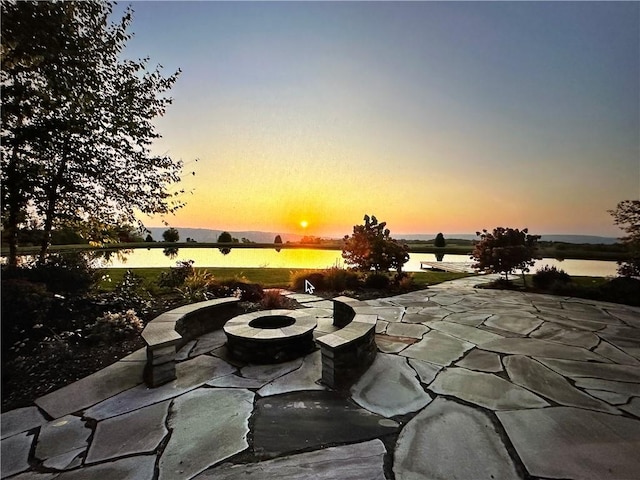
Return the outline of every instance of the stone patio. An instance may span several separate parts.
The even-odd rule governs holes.
[[[348,391],[333,391],[320,383],[322,365],[319,351],[278,365],[250,365],[229,359],[221,332],[213,332],[185,345],[178,355],[178,379],[151,390],[141,383],[145,354],[139,351],[97,373],[38,399],[36,405],[1,414],[1,477],[18,480],[121,479],[394,479],[401,480],[429,478],[456,479],[631,479],[640,477],[640,308],[571,298],[472,288],[491,277],[469,277],[411,293],[367,302],[366,313],[378,315],[376,361]],[[329,329],[332,303],[314,295],[290,294],[306,307],[304,311],[318,320],[319,328]]]

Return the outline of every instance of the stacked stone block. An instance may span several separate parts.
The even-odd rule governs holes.
[[[222,298],[183,306],[164,313],[150,321],[143,331],[142,336],[147,345],[147,361],[144,374],[145,383],[150,387],[156,387],[176,379],[176,351],[189,341],[206,333],[222,328],[225,322],[237,314],[238,298]]]
[[[360,301],[345,297],[336,297],[334,301],[334,325],[342,328],[332,333],[319,338],[315,341],[320,345],[322,358],[322,382],[332,388],[340,389],[348,387],[364,373],[374,361],[377,350],[375,339],[375,330],[377,315],[355,314],[355,308],[362,305]]]

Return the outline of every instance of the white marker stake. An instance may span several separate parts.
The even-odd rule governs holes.
[[[305,293],[312,294],[314,293],[315,287],[307,280],[305,280]]]

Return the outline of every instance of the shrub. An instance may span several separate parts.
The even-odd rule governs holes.
[[[598,300],[627,304],[629,305],[640,306],[640,280],[628,277],[617,277],[598,287]]]
[[[258,284],[245,282],[247,281],[235,279],[233,280],[226,280],[221,282],[220,286],[215,289],[215,297],[223,297],[234,296],[238,298],[242,301],[254,302],[258,302],[263,298],[264,294],[262,287]]]
[[[372,270],[386,272],[390,269],[401,271],[403,266],[409,259],[409,247],[390,237],[390,230],[386,228],[386,222],[378,223],[377,217],[364,215],[364,225],[355,225],[351,236],[345,236],[342,256],[346,264],[351,265],[361,271],[366,272]]]
[[[553,283],[562,284],[566,284],[571,282],[571,278],[563,269],[558,269],[554,266],[546,266],[541,269],[537,270],[532,279],[534,287],[541,289],[548,289]]]
[[[161,287],[176,288],[182,286],[187,277],[191,276],[195,270],[193,267],[194,261],[192,260],[185,261],[181,261],[177,262],[176,267],[170,268],[168,272],[162,272],[158,280],[158,285]]]
[[[134,310],[130,309],[123,313],[115,313],[107,312],[97,319],[92,329],[92,335],[104,341],[122,339],[141,332],[144,326]]]
[[[365,286],[369,288],[376,289],[384,289],[388,288],[390,283],[390,279],[388,275],[383,273],[375,272],[371,272],[366,276],[365,281]]]
[[[332,267],[324,271],[324,283],[327,290],[338,292],[350,289],[357,289],[360,285],[360,279],[358,274],[354,271],[336,267]]]
[[[186,301],[191,302],[205,301],[215,296],[213,292],[217,284],[213,275],[206,270],[202,271],[193,271],[192,274],[185,279],[181,287],[176,289]]]
[[[305,291],[305,280],[311,283],[317,291],[321,291],[325,290],[325,275],[321,270],[320,272],[311,270],[304,271],[298,271],[291,274],[290,279],[290,286],[293,291]]]
[[[396,283],[400,291],[404,292],[408,291],[412,289],[414,284],[414,279],[413,275],[408,274],[404,274],[400,275],[396,279]]]
[[[14,278],[27,280],[34,283],[43,283],[50,292],[67,295],[79,295],[87,292],[99,281],[99,274],[92,266],[87,256],[82,253],[75,253],[53,254],[49,255],[44,263],[38,263],[34,262],[18,268],[5,268],[2,273],[4,279]]]
[[[268,290],[264,292],[264,295],[260,302],[261,307],[265,309],[280,309],[286,307],[286,300],[279,290]]]

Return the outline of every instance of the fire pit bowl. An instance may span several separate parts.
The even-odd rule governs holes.
[[[284,362],[305,355],[314,349],[313,332],[317,325],[316,318],[298,310],[270,310],[250,313],[234,317],[225,324],[223,329],[227,337],[227,348],[230,356],[235,359],[247,362],[264,364]]]

